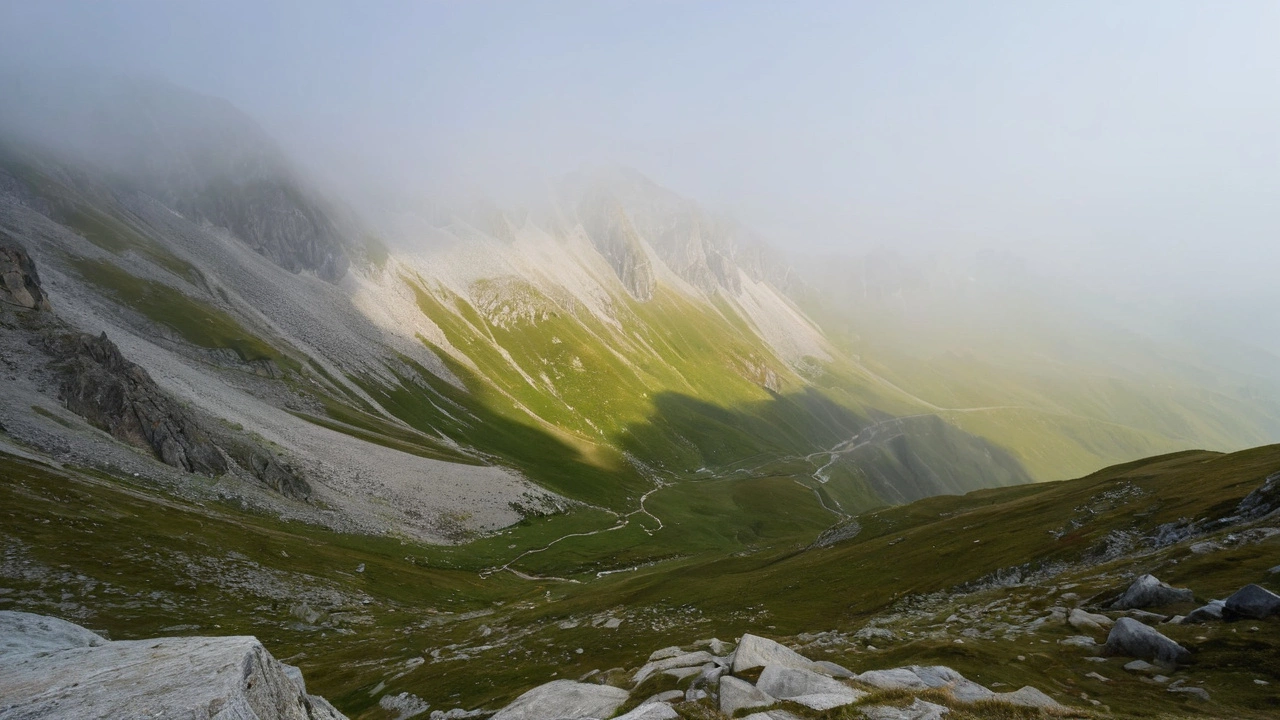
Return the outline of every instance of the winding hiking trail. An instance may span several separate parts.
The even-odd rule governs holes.
[[[622,515],[605,509],[617,518],[617,523],[612,526],[587,532],[570,533],[559,537],[541,547],[531,549],[521,553],[501,566],[480,571],[480,578],[486,578],[498,572],[507,571],[523,579],[541,581],[556,581],[580,584],[579,580],[554,576],[539,576],[523,572],[512,567],[515,563],[528,556],[546,551],[555,545],[567,539],[578,537],[587,537],[623,529],[629,526],[632,516],[639,514],[647,515],[659,524],[655,529],[642,528],[645,533],[650,536],[665,527],[661,519],[652,513],[645,507],[645,503],[652,494],[672,484],[655,478],[655,486],[642,495],[637,509]],[[642,566],[621,570],[605,572],[605,574],[635,570]]]
[[[955,413],[973,413],[1009,410],[1066,415],[1109,424],[1108,421],[1082,417],[1029,406],[999,405],[959,408],[947,408],[935,405],[908,393],[906,394],[932,411],[883,419],[866,426],[852,437],[837,443],[830,448],[803,455],[770,458],[753,468],[739,468],[727,475],[745,473],[749,476],[756,476],[769,466],[796,460],[813,464],[817,468],[807,477],[820,484],[817,488],[797,478],[792,478],[797,484],[812,491],[820,506],[836,517],[836,522],[820,535],[820,539],[849,522],[854,516],[845,511],[834,497],[826,498],[820,488],[831,480],[829,470],[845,456],[873,444],[888,441],[902,434],[903,430],[886,433],[895,429],[905,421]],[[666,526],[660,518],[648,510],[645,504],[649,497],[659,490],[672,485],[678,481],[654,478],[655,486],[641,496],[637,509],[625,514],[605,510],[616,517],[617,522],[612,526],[591,531],[565,534],[540,547],[526,550],[500,566],[481,571],[480,576],[486,578],[498,572],[507,571],[523,579],[537,581],[555,581],[579,584],[580,580],[550,576],[539,576],[516,569],[514,565],[526,557],[543,552],[564,541],[573,538],[592,536],[624,529],[630,525],[632,517],[638,514],[646,515],[658,524],[656,528],[641,527],[649,537]],[[598,572],[597,577],[636,570],[645,565],[635,567]],[[899,392],[907,392],[881,378],[880,380]],[[821,458],[826,458],[825,462],[818,463]]]

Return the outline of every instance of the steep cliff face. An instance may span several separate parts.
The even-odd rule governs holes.
[[[613,168],[573,175],[566,179],[562,190],[569,206],[577,208],[577,213],[599,251],[609,257],[620,277],[627,265],[624,261],[639,253],[628,249],[629,244],[647,243],[657,257],[676,275],[692,286],[710,295],[720,292],[736,295],[742,290],[741,278],[744,273],[753,280],[767,281],[784,290],[793,283],[787,264],[768,248],[767,243],[733,221],[710,214],[695,202],[674,193],[632,170]],[[624,244],[608,233],[597,231],[602,213],[618,225],[624,224],[635,241]]]
[[[215,475],[225,473],[228,467],[224,458],[195,420],[161,390],[141,367],[124,359],[117,347],[104,334],[98,337],[85,334],[68,334],[49,339],[45,346],[57,360],[63,379],[59,394],[69,409],[118,439],[138,447],[150,448],[166,464],[191,472]]]
[[[41,287],[39,277],[34,264],[24,248],[14,243],[5,233],[0,232],[0,301],[23,308],[44,311],[49,311],[51,306]]]
[[[652,298],[656,282],[652,266],[639,237],[624,209],[612,198],[603,195],[592,198],[582,206],[582,217],[583,227],[597,249],[610,264],[631,296],[639,300],[648,300]]]

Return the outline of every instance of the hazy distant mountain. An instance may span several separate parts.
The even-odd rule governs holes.
[[[226,101],[157,82],[125,78],[53,75],[0,77],[6,100],[0,111],[0,123],[11,142],[51,149],[63,162],[90,167],[110,180],[113,187],[136,189],[159,200],[192,221],[226,228],[271,260],[291,271],[310,270],[330,280],[340,278],[348,266],[343,236],[330,208],[298,177],[276,144],[255,122]]]
[[[435,207],[423,215],[357,221],[313,190],[255,124],[226,103],[153,82],[95,81],[56,88],[6,81],[23,103],[7,105],[0,183],[0,232],[31,254],[57,317],[71,330],[106,336],[191,414],[226,457],[227,486],[277,510],[338,527],[403,532],[439,542],[501,528],[530,513],[561,512],[581,502],[620,513],[658,482],[798,475],[835,518],[878,504],[1075,474],[1112,462],[1188,445],[1228,448],[1263,442],[1277,432],[1275,396],[1226,392],[1234,375],[1202,364],[1187,369],[1154,343],[1115,338],[1106,324],[1084,316],[1042,327],[1019,298],[1020,269],[994,257],[966,267],[916,268],[887,255],[829,263],[804,281],[757,235],[628,169],[613,168],[566,177],[544,206],[533,209]],[[69,409],[28,344],[13,335],[5,351],[15,374],[32,381],[0,403],[0,423],[22,444],[87,463],[181,478],[129,447],[111,445]],[[261,463],[261,451],[309,489],[308,502],[276,492],[294,483]],[[1117,359],[1084,352],[1099,337]]]

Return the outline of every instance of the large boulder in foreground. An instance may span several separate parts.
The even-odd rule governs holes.
[[[1223,607],[1223,617],[1227,619],[1243,618],[1260,619],[1280,614],[1280,596],[1256,584],[1251,584],[1242,588],[1227,599]]]
[[[627,690],[605,685],[581,683],[570,680],[556,680],[529,690],[493,716],[492,720],[551,720],[589,718],[611,718],[617,710],[630,696]]]
[[[79,626],[50,617],[0,610],[0,716],[8,720],[29,720],[72,717],[82,720],[116,720],[120,718],[208,718],[212,720],[345,720],[344,716],[322,698],[307,693],[255,638],[248,636],[167,638],[136,641],[108,641]]]
[[[1181,602],[1194,602],[1194,596],[1191,590],[1184,588],[1175,588],[1159,580],[1152,575],[1146,574],[1141,576],[1112,604],[1112,608],[1122,610],[1164,606]]]
[[[1109,634],[1104,650],[1109,654],[1127,656],[1156,661],[1171,665],[1186,661],[1190,655],[1189,651],[1181,645],[1152,628],[1132,618],[1122,617],[1116,621]]]

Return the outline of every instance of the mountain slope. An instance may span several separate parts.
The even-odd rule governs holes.
[[[1144,383],[1134,376],[1164,360],[1160,346],[1133,341],[1121,365],[1059,351],[1048,364],[1037,343],[987,327],[973,361],[936,352],[938,331],[898,337],[890,330],[903,316],[882,301],[863,302],[804,283],[751,232],[628,170],[575,173],[529,209],[465,208],[379,217],[365,224],[306,185],[261,130],[224,103],[163,86],[110,82],[73,85],[87,100],[61,101],[56,89],[19,88],[33,101],[7,113],[0,165],[0,231],[33,258],[57,318],[78,332],[106,336],[165,392],[237,441],[266,448],[313,490],[309,502],[281,497],[245,459],[204,489],[247,497],[272,511],[354,531],[400,534],[441,543],[468,540],[542,513],[567,513],[557,523],[603,531],[629,517],[626,556],[642,563],[667,551],[645,547],[642,498],[658,487],[707,481],[790,479],[789,509],[804,514],[816,502],[828,524],[875,506],[1065,475],[1158,450],[1195,445],[1226,447],[1269,438],[1277,415],[1270,394],[1232,398],[1218,386],[1232,374],[1202,365],[1206,380],[1178,367]],[[55,386],[34,381],[0,407],[10,437],[29,451],[183,484],[167,467],[123,447],[104,454],[92,428],[69,418]],[[16,342],[6,351],[14,384],[45,372]],[[954,316],[925,306],[924,319],[945,328]],[[35,120],[54,111],[65,120],[45,126]]]

